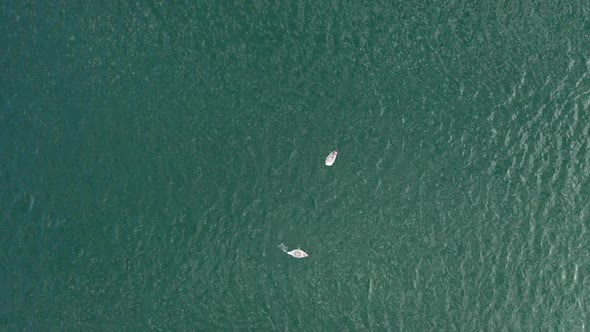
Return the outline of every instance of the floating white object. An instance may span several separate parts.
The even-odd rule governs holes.
[[[326,157],[325,164],[327,166],[332,166],[334,163],[338,154],[338,149],[337,149],[333,151]]]
[[[309,256],[307,253],[300,249],[294,249],[296,250],[288,251],[287,253],[292,256],[296,258],[304,258]]]
[[[288,254],[296,258],[304,258],[309,256],[307,253],[300,249],[299,248],[294,250],[288,251],[287,252],[288,248],[285,245],[281,243],[279,246],[279,248]]]

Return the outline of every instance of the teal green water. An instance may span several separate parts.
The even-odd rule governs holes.
[[[590,8],[585,1],[313,1],[191,1],[173,5],[158,1],[87,3],[1,0],[0,170],[0,329],[8,331],[375,331],[588,331],[590,308]],[[311,253],[308,259],[295,259],[277,248],[282,243]],[[335,147],[341,151],[333,167],[324,167],[324,159]]]

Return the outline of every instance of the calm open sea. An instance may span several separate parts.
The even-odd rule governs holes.
[[[0,331],[588,331],[590,319],[590,9],[587,0],[482,1],[310,1],[22,1],[0,0]],[[311,255],[305,259],[294,259],[278,247],[282,243],[291,249],[299,247]],[[325,167],[324,158],[336,147],[341,151],[333,167]]]

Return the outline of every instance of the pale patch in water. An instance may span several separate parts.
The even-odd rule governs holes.
[[[299,248],[294,250],[288,251],[288,247],[281,243],[278,247],[284,252],[296,258],[304,258],[309,256],[306,252],[300,249]]]
[[[333,151],[326,157],[325,164],[327,166],[332,166],[334,163],[338,154],[338,149],[337,149]]]

